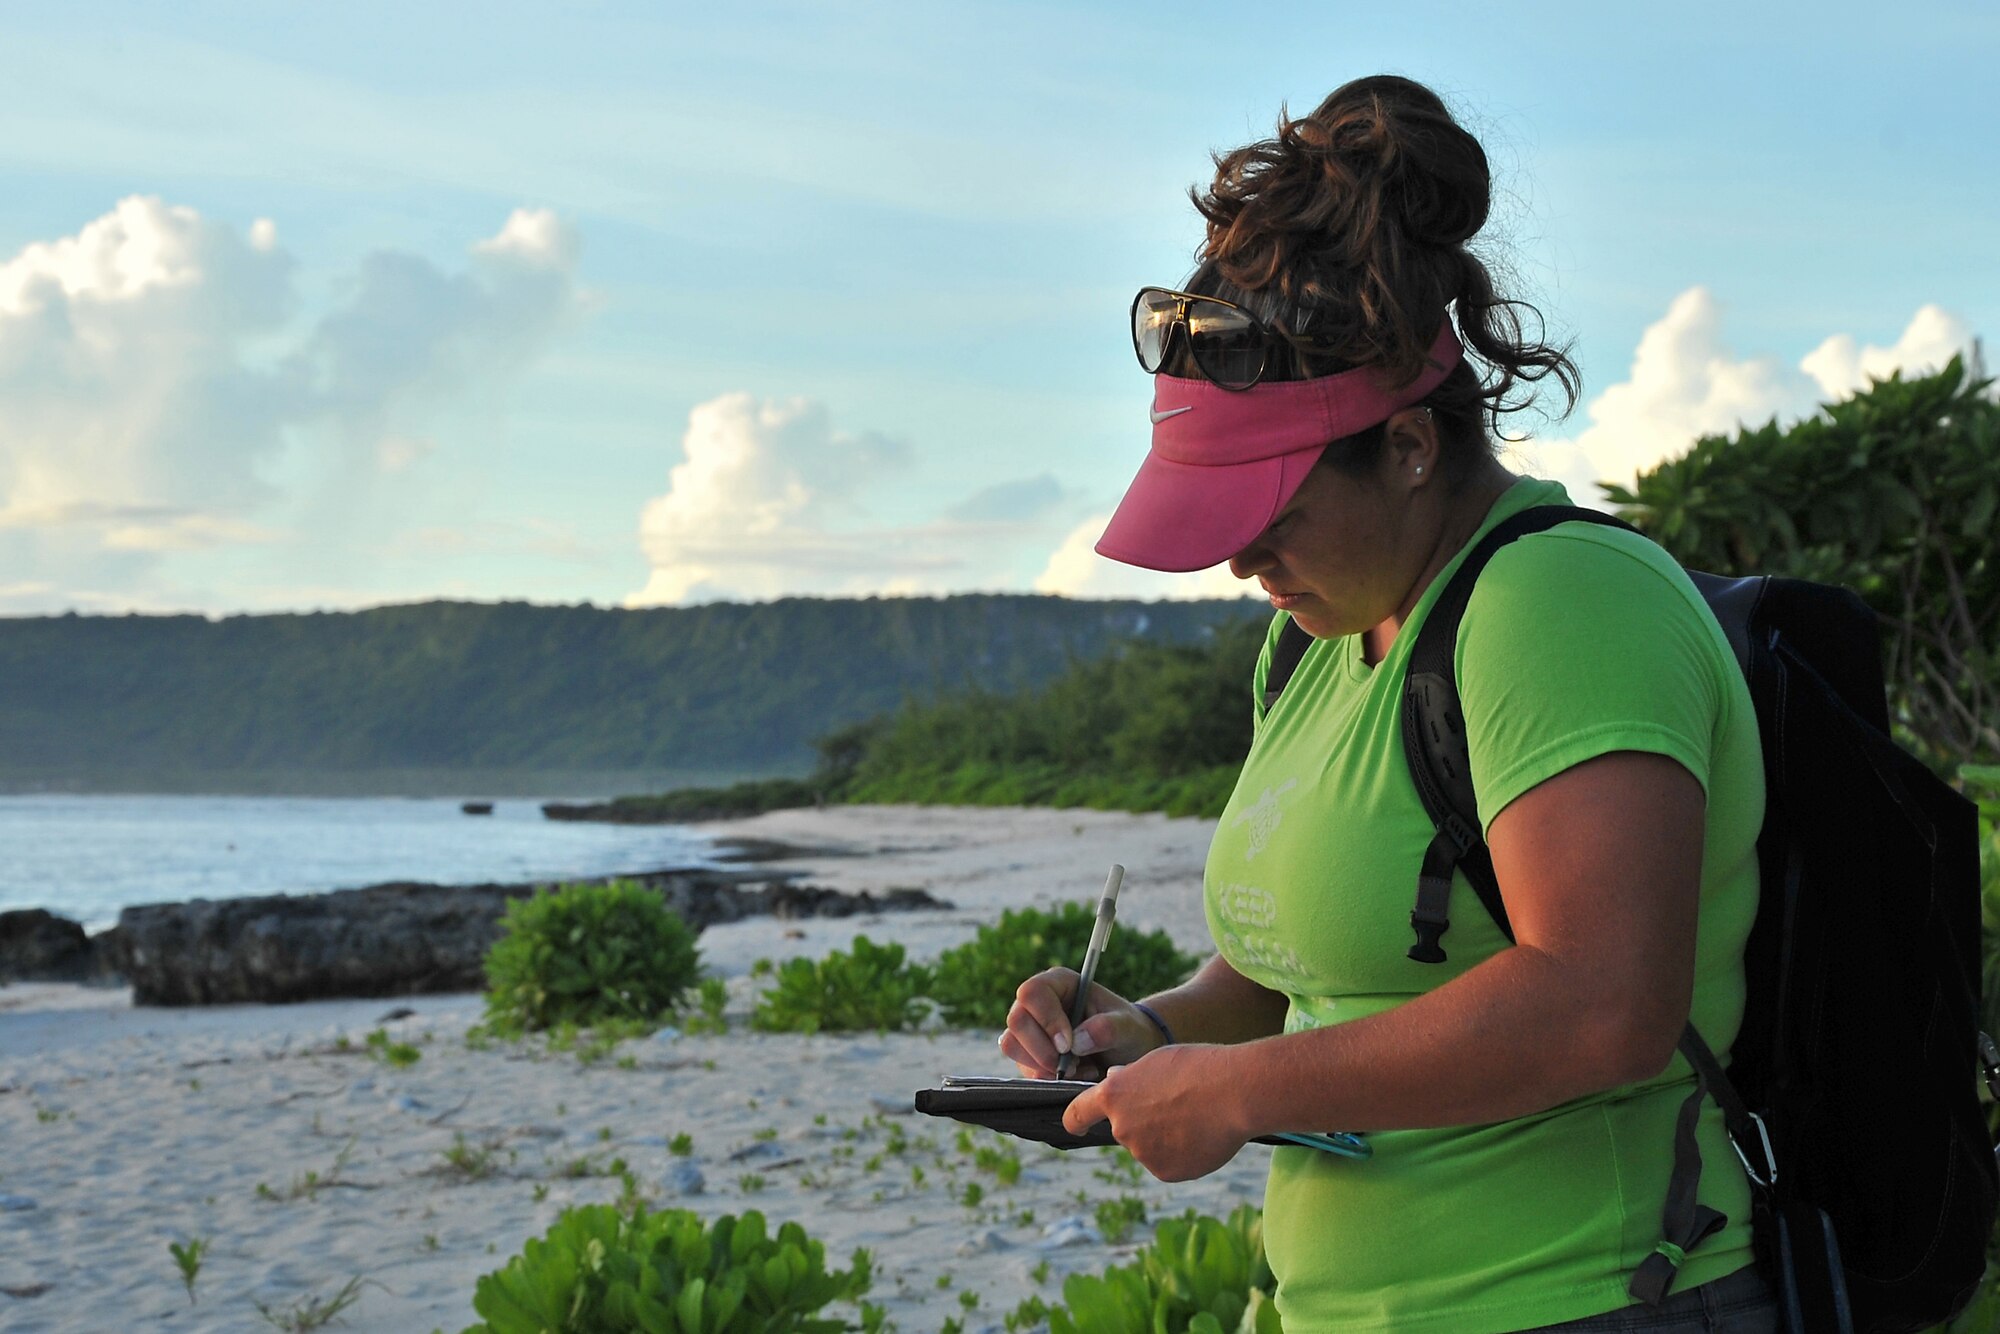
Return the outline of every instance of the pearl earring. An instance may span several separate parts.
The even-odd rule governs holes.
[[[1416,475],[1421,476],[1424,471],[1424,467],[1421,465],[1417,465],[1414,470]]]

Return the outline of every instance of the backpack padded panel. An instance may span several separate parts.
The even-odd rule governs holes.
[[[1977,899],[1963,888],[1978,883],[1976,808],[1862,717],[1790,642],[1788,630],[1767,624],[1753,642],[1751,684],[1763,735],[1770,805],[1759,847],[1765,890],[1745,956],[1751,993],[1728,1073],[1748,1105],[1764,1111],[1779,1167],[1774,1204],[1789,1214],[1806,1205],[1825,1211],[1838,1237],[1857,1331],[1921,1331],[1963,1305],[1977,1287],[2000,1185],[1974,1082],[1980,929]],[[1785,601],[1767,597],[1766,613]]]

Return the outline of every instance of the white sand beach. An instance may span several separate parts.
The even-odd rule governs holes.
[[[1018,1147],[1023,1170],[1011,1186],[976,1166],[954,1123],[910,1114],[910,1094],[948,1072],[1009,1073],[989,1032],[807,1037],[749,1032],[753,962],[845,948],[857,932],[931,958],[1012,907],[1094,899],[1110,861],[1127,866],[1120,928],[1168,930],[1185,949],[1208,952],[1198,887],[1212,822],[1091,812],[874,807],[791,811],[706,828],[712,833],[780,839],[849,853],[800,861],[811,882],[851,890],[920,886],[955,904],[951,911],[789,922],[761,919],[713,927],[700,939],[705,966],[730,981],[732,1029],[726,1037],[660,1033],[596,1063],[502,1043],[473,1050],[464,1037],[482,1014],[475,995],[178,1010],[134,1009],[126,991],[26,984],[0,988],[0,1322],[5,1331],[266,1330],[287,1311],[360,1280],[340,1329],[455,1332],[474,1322],[474,1282],[544,1231],[566,1204],[612,1201],[621,1189],[610,1162],[622,1158],[654,1205],[800,1222],[841,1268],[856,1246],[875,1256],[875,1300],[905,1334],[934,1331],[955,1316],[966,1330],[1001,1329],[1004,1315],[1030,1294],[1057,1301],[1063,1276],[1127,1259],[1151,1228],[1111,1245],[1089,1226],[1098,1202],[1135,1195],[1157,1219],[1191,1207],[1219,1215],[1260,1197],[1269,1150],[1252,1145],[1212,1178],[1172,1187],[1128,1176],[1113,1150],[1066,1154],[975,1130],[974,1144]],[[400,1070],[367,1055],[365,1037],[376,1028],[420,1048],[421,1060]],[[167,1247],[198,1236],[209,1243],[191,1303]],[[685,1158],[669,1149],[681,1133],[693,1142]],[[472,1173],[446,1163],[456,1144]]]

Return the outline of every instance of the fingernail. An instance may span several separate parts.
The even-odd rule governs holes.
[[[1071,1052],[1070,1040],[1068,1034],[1058,1033],[1052,1038],[1053,1045],[1058,1054],[1067,1054]]]
[[[1075,1037],[1073,1049],[1075,1055],[1087,1055],[1099,1050],[1099,1044],[1092,1034],[1083,1030],[1077,1030]]]

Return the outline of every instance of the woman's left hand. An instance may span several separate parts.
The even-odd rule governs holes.
[[[1235,1124],[1237,1078],[1231,1069],[1231,1047],[1189,1044],[1160,1047],[1130,1064],[1110,1068],[1103,1080],[1071,1101],[1062,1121],[1068,1130],[1080,1134],[1099,1121],[1109,1119],[1114,1136],[1150,1173],[1164,1181],[1183,1181],[1206,1175],[1230,1161],[1251,1136]]]

